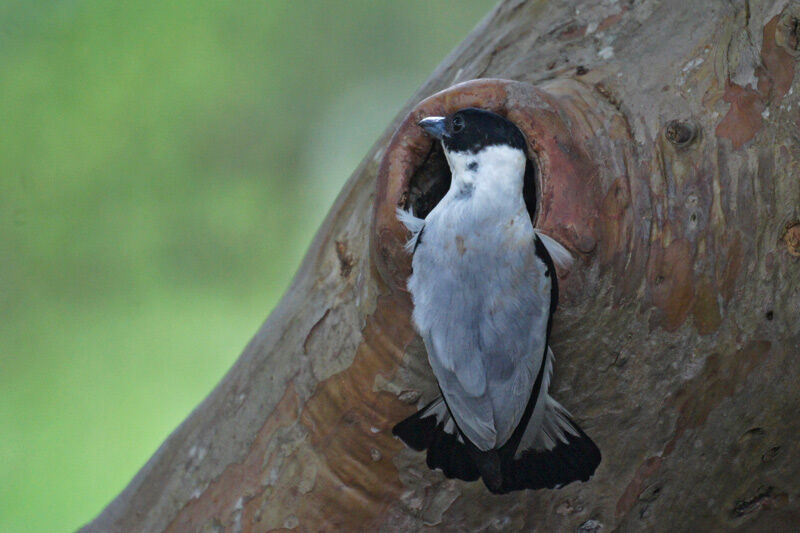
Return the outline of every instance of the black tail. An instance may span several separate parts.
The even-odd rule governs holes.
[[[560,488],[574,481],[588,481],[594,473],[601,460],[600,450],[587,434],[570,418],[566,417],[574,433],[565,431],[562,438],[555,439],[555,445],[549,449],[544,448],[540,449],[532,448],[516,454],[516,458],[505,454],[502,462],[503,482],[501,493],[525,489]]]
[[[392,432],[414,450],[420,451],[427,450],[427,466],[432,469],[441,469],[447,478],[455,478],[467,481],[476,481],[480,476],[478,469],[468,453],[463,439],[460,435],[443,400],[439,397],[411,416],[394,426]]]
[[[547,396],[548,404],[544,422],[539,429],[529,435],[520,427],[520,436],[497,450],[480,451],[460,434],[442,398],[438,398],[393,427],[393,434],[417,451],[427,450],[427,465],[432,469],[441,469],[446,477],[472,481],[482,478],[488,489],[497,494],[526,489],[559,488],[574,481],[588,481],[601,461],[600,451],[593,441],[583,432],[560,405]]]

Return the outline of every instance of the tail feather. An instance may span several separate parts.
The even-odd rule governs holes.
[[[463,438],[459,435],[458,431],[442,398],[440,396],[414,414],[397,424],[392,430],[393,434],[401,439],[410,447],[418,451],[427,450],[426,462],[429,468],[442,470],[446,477],[461,479],[467,481],[476,481],[480,476],[477,467],[467,451]]]
[[[559,438],[552,449],[531,449],[523,451],[519,456],[503,462],[503,492],[525,489],[559,488],[574,481],[588,481],[594,473],[601,460],[601,453],[595,443],[570,418],[569,420],[576,433],[566,433],[563,440]]]
[[[513,454],[507,455],[503,465],[503,492],[525,489],[559,488],[574,481],[587,481],[594,473],[601,460],[600,450],[592,440],[577,424],[557,401],[546,395],[544,401],[544,416],[532,442],[527,443],[524,437],[519,447]]]
[[[401,439],[410,447],[418,451],[427,450],[426,463],[431,470],[440,469],[446,477],[472,481],[482,478],[485,485],[492,493],[499,494],[526,489],[559,488],[575,481],[589,481],[600,463],[600,451],[592,440],[575,422],[558,402],[546,395],[545,415],[535,439],[528,443],[522,442],[519,447],[530,446],[526,449],[500,449],[483,452],[466,442],[459,433],[442,398],[438,398],[392,428],[392,433]]]
[[[597,446],[575,422],[560,404],[542,392],[543,416],[527,417],[522,423],[538,427],[526,427],[521,438],[496,450],[480,451],[460,434],[443,399],[439,397],[394,427],[393,434],[417,451],[427,450],[426,462],[429,468],[442,470],[446,477],[474,481],[480,478],[491,492],[499,494],[526,489],[559,488],[574,481],[587,481],[594,473],[601,460],[601,453]]]
[[[430,469],[441,469],[444,474],[447,478],[455,478],[470,481],[477,480],[480,476],[475,464],[466,456],[463,442],[459,442],[456,435],[449,434],[443,431],[438,431],[434,439],[432,444],[428,449],[426,463]]]

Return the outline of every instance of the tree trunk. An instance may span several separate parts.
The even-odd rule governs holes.
[[[502,2],[433,74],[351,177],[314,240],[287,294],[219,385],[161,447],[127,487],[84,531],[418,530],[671,531],[740,529],[758,531],[796,530],[800,514],[800,431],[800,319],[800,148],[797,134],[800,91],[793,91],[800,7],[786,1],[635,0]],[[593,479],[557,490],[525,491],[493,497],[482,484],[447,480],[391,435],[391,428],[432,395],[436,387],[421,343],[410,326],[410,301],[402,286],[410,261],[398,248],[405,235],[392,216],[395,205],[411,203],[421,209],[435,200],[441,162],[413,125],[422,113],[474,104],[504,112],[524,129],[539,168],[538,225],[561,240],[579,258],[570,272],[561,272],[562,300],[555,318],[552,345],[557,356],[553,392],[598,444],[604,457]],[[421,99],[464,80],[489,77],[511,79],[468,83],[417,104]]]

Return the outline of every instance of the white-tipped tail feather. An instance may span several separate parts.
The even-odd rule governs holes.
[[[554,356],[552,349],[548,345],[543,377],[543,381],[537,401],[529,423],[524,432],[514,458],[518,459],[526,450],[546,451],[551,450],[560,442],[565,444],[569,442],[570,435],[577,438],[579,432],[566,409],[548,394],[549,386],[553,372]]]

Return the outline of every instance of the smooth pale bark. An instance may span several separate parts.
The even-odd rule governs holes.
[[[795,78],[798,6],[784,1],[584,1],[505,2],[498,6],[425,83],[349,180],[317,235],[289,291],[221,383],[164,444],[127,487],[84,531],[418,530],[657,531],[717,530],[790,531],[800,522],[800,416],[800,144],[800,95]],[[398,190],[390,183],[375,187],[381,161],[414,145],[388,142],[397,127],[411,136],[406,113],[422,99],[463,80],[491,77],[526,82],[524,97],[506,84],[469,86],[450,99],[435,99],[419,109],[436,109],[501,95],[506,105],[532,106],[528,131],[541,165],[542,190],[537,224],[559,237],[579,257],[571,271],[560,273],[564,296],[554,323],[555,379],[552,391],[600,446],[604,458],[593,480],[559,489],[491,496],[481,484],[447,480],[391,435],[391,427],[436,390],[424,351],[409,322],[410,304],[401,284],[408,262],[397,253],[398,230],[386,220]],[[370,223],[375,199],[381,202],[372,236]],[[422,151],[404,163],[419,166]],[[396,172],[384,161],[383,178]]]

